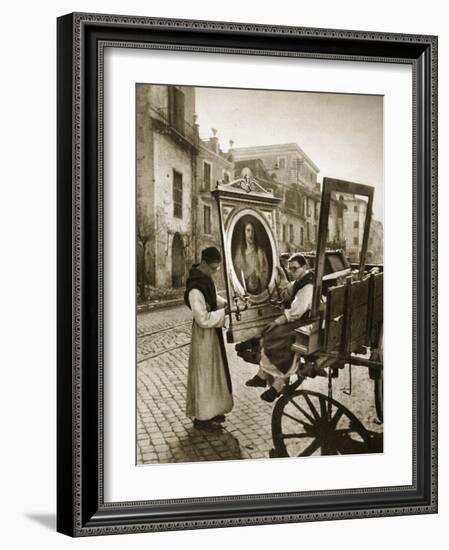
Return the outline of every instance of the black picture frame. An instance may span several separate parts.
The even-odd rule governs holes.
[[[57,531],[72,536],[84,536],[166,530],[189,529],[427,513],[437,513],[437,36],[427,36],[203,21],[76,13],[58,18],[57,99],[58,121],[58,199],[57,203],[58,259],[58,352]],[[413,67],[413,396],[413,483],[409,486],[298,493],[243,495],[162,501],[149,501],[105,503],[103,497],[102,460],[103,393],[102,378],[102,207],[102,189],[101,122],[98,107],[102,99],[102,46],[105,42],[129,45],[164,44],[166,48],[215,50],[256,55],[293,55],[312,58],[404,63]]]

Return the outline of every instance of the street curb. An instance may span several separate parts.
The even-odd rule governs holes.
[[[175,299],[169,300],[144,304],[137,306],[137,314],[162,309],[173,307],[184,304],[184,298],[177,298]]]
[[[148,303],[137,306],[137,314],[167,308],[174,307],[185,303],[183,297],[173,299],[164,301]],[[219,290],[218,293],[220,296],[226,292],[223,290]]]

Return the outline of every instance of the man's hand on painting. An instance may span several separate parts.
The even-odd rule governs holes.
[[[284,270],[281,266],[276,266],[276,271],[275,282],[278,288],[278,289],[282,291],[288,287],[290,282]]]
[[[285,272],[280,265],[276,266],[276,279],[278,283],[282,283],[286,282],[287,283],[289,282]]]

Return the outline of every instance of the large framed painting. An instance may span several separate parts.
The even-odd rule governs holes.
[[[437,37],[89,14],[71,14],[58,19],[58,531],[75,536],[436,512],[436,189]]]

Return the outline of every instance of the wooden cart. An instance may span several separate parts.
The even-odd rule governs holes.
[[[333,398],[333,381],[344,367],[360,366],[368,368],[373,384],[373,395],[378,419],[383,422],[383,266],[371,267],[369,271],[364,269],[371,221],[374,188],[358,184],[326,178],[323,183],[320,219],[317,248],[314,258],[315,272],[313,303],[311,317],[300,327],[296,329],[297,335],[293,348],[295,352],[296,374],[274,406],[272,418],[273,456],[307,456],[315,453],[328,454],[339,454],[369,452],[374,450],[373,437],[360,420],[346,407]],[[350,266],[349,272],[336,274],[344,277],[344,283],[325,287],[326,250],[325,246],[328,229],[331,195],[340,193],[367,197],[367,205],[359,264]],[[298,388],[309,376],[327,376],[328,395]]]
[[[379,420],[383,421],[383,266],[370,266],[368,271],[365,266],[372,215],[374,188],[369,186],[324,177],[323,183],[317,244],[316,252],[304,253],[315,271],[312,313],[296,331],[296,340],[293,345],[295,373],[274,406],[272,417],[273,456],[301,456],[315,453],[330,454],[368,452],[372,451],[372,435],[351,411],[333,398],[332,383],[344,366],[362,366],[368,368],[373,382],[373,395]],[[276,233],[276,210],[280,201],[271,191],[267,192],[254,178],[249,170],[234,182],[218,184],[213,194],[217,201],[224,258],[227,302],[233,305],[227,336],[228,342],[240,343],[260,338],[263,328],[281,313],[281,299],[277,300],[276,270],[280,267]],[[361,250],[358,265],[350,265],[342,250],[326,250],[332,199],[347,194],[366,198],[366,209]],[[249,295],[243,277],[233,264],[233,250],[238,224],[250,218],[264,232],[271,270],[266,290],[257,295]],[[327,376],[327,395],[299,388],[308,377]]]

